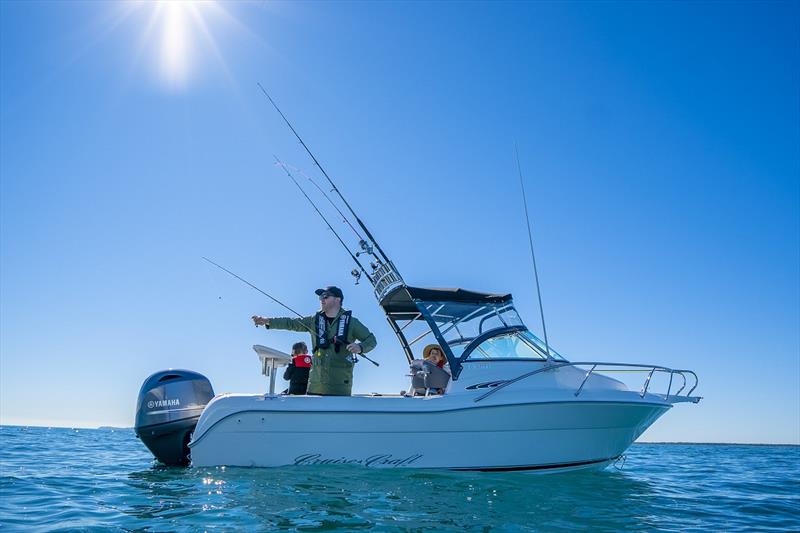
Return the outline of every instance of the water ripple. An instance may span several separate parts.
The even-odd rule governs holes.
[[[577,528],[601,531],[800,531],[800,446],[633,445],[624,469],[540,476],[521,473],[493,473],[372,470],[343,466],[260,469],[226,468],[173,468],[158,466],[130,430],[82,430],[6,427],[0,427],[0,531],[28,530],[43,531],[95,530],[100,531],[275,531],[428,531],[434,529],[453,531],[571,531]]]

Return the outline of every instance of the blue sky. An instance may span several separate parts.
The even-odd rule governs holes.
[[[530,205],[550,341],[567,358],[651,363],[697,371],[703,403],[675,408],[644,435],[643,440],[800,443],[800,8],[793,2],[626,3],[199,3],[195,10],[146,2],[0,2],[0,423],[69,426],[132,425],[138,388],[150,373],[169,367],[193,369],[209,376],[217,392],[257,392],[265,389],[252,343],[288,349],[297,335],[254,328],[248,316],[285,314],[265,298],[200,259],[208,255],[299,310],[316,310],[314,288],[333,283],[344,288],[347,306],[378,335],[380,369],[362,362],[356,370],[355,391],[398,391],[407,385],[405,360],[366,283],[353,287],[349,259],[287,178],[272,163],[272,153],[312,174],[313,165],[255,85],[267,87],[410,284],[513,293],[528,327],[541,334],[514,153],[518,142]]]

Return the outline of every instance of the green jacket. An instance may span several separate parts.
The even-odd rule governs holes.
[[[308,393],[313,394],[346,396],[351,394],[354,364],[348,360],[350,352],[346,349],[346,345],[342,345],[338,354],[333,344],[325,349],[318,348],[315,330],[315,315],[299,318],[291,318],[285,317],[271,318],[269,328],[273,329],[305,332],[311,334],[313,355],[311,372],[309,376]],[[376,347],[377,343],[374,335],[355,317],[351,316],[348,328],[347,344],[359,341],[362,349],[362,353],[367,353]],[[339,318],[344,311],[343,308],[332,322],[326,326],[326,337],[330,339],[335,336],[338,329]]]

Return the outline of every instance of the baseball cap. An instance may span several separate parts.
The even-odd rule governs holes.
[[[315,294],[318,296],[327,293],[335,297],[343,299],[343,294],[340,288],[333,286],[329,286],[315,290]]]

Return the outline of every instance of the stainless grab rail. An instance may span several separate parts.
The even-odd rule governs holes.
[[[580,387],[578,389],[575,393],[576,398],[580,393],[589,377],[596,368],[597,366],[595,363],[586,375],[581,383]]]
[[[692,393],[699,384],[699,379],[694,371],[683,369],[671,369],[663,366],[639,364],[590,361],[583,362],[566,362],[552,363],[502,383],[474,399],[474,402],[479,402],[506,387],[535,375],[555,370],[559,368],[572,366],[573,367],[593,365],[586,375],[574,394],[576,397],[580,394],[589,378],[596,370],[598,366],[603,367],[617,367],[632,368],[636,370],[616,370],[620,372],[649,372],[640,394],[641,398],[645,396],[654,372],[669,373],[669,385],[663,400],[669,400],[674,374],[680,375],[683,381],[681,388],[671,397],[676,398],[690,398]],[[694,383],[690,390],[681,397],[680,393],[687,387],[686,373],[694,377]],[[615,371],[601,369],[600,372],[606,371],[611,372]]]
[[[649,373],[642,390],[640,394],[642,398],[644,397],[649,387],[649,384],[656,369],[654,367]]]

